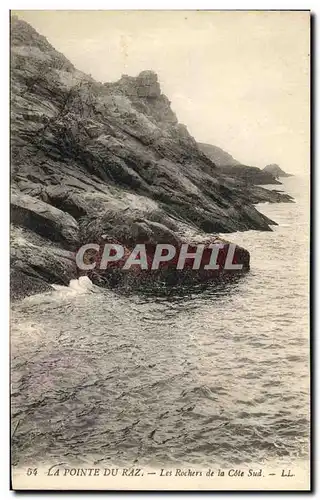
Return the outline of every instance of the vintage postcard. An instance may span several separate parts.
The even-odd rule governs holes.
[[[310,490],[310,330],[309,326],[310,140],[310,11],[187,11],[29,10],[10,12],[11,48],[11,451],[12,489],[17,490],[289,490]]]

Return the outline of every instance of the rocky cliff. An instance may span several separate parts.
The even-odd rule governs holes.
[[[201,150],[185,126],[179,123],[170,106],[170,101],[162,94],[156,73],[145,71],[134,77],[124,75],[118,82],[101,84],[78,70],[27,23],[13,17],[11,24],[11,172],[12,186],[11,213],[12,233],[11,281],[14,297],[47,289],[51,283],[68,284],[69,280],[78,276],[74,261],[74,251],[83,243],[99,239],[104,235],[130,245],[141,233],[147,242],[165,238],[171,233],[180,241],[192,241],[193,236],[210,232],[212,240],[218,232],[231,232],[251,229],[270,230],[271,221],[256,210],[252,204],[261,201],[291,201],[290,197],[244,184],[225,176]]]

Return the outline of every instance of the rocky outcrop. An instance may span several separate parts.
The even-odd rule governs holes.
[[[257,167],[244,165],[233,158],[230,154],[215,146],[203,143],[199,143],[199,147],[216,165],[220,170],[223,175],[239,180],[242,184],[257,185],[261,185],[282,184],[276,178],[272,171],[262,170]],[[253,188],[252,192],[254,192]]]
[[[271,221],[255,209],[253,203],[267,199],[271,201],[292,201],[287,195],[275,195],[227,176],[199,149],[198,145],[185,126],[179,123],[166,96],[162,94],[156,73],[145,71],[134,77],[124,76],[117,82],[101,84],[79,71],[28,24],[13,17],[11,25],[11,143],[13,274],[12,287],[30,291],[35,283],[35,290],[54,282],[64,284],[78,274],[71,257],[80,245],[93,238],[98,240],[104,235],[131,246],[135,241],[145,240],[152,244],[167,239],[173,241],[188,240],[190,234],[198,234],[205,240],[205,233],[218,234],[251,229],[270,230]]]
[[[226,166],[220,167],[223,174],[233,178],[238,179],[247,185],[273,185],[271,184],[282,185],[271,173],[266,172],[262,170],[257,167],[247,166],[241,164],[237,166]],[[255,190],[253,188],[252,192],[253,194]]]
[[[289,174],[282,170],[278,164],[270,164],[266,166],[265,166],[263,170],[263,172],[265,172],[272,175],[276,178],[283,177],[289,177],[293,175],[291,174]]]

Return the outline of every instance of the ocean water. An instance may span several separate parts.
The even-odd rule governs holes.
[[[250,231],[228,235],[229,239],[247,248],[251,254],[251,271],[233,282],[185,290],[174,290],[168,295],[132,294],[122,295],[95,287],[83,288],[75,283],[72,288],[61,287],[51,293],[31,297],[12,304],[11,335],[12,430],[12,462],[17,467],[54,463],[101,465],[169,465],[234,466],[238,464],[263,464],[304,460],[308,457],[309,423],[309,314],[308,280],[309,264],[308,190],[306,181],[293,176],[285,180],[283,189],[295,197],[295,204],[263,204],[258,209],[278,223],[273,232]]]

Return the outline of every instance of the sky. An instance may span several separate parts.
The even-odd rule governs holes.
[[[50,11],[14,11],[19,17],[27,21],[78,68],[101,82],[118,80],[122,74],[136,76],[140,71],[148,69],[157,72],[162,90],[167,95],[180,122],[185,124],[197,141],[213,144],[226,150],[242,163],[262,168],[268,163],[277,163],[285,170],[292,173],[308,173],[309,166],[309,12],[294,11],[251,11],[247,12],[211,11]]]

